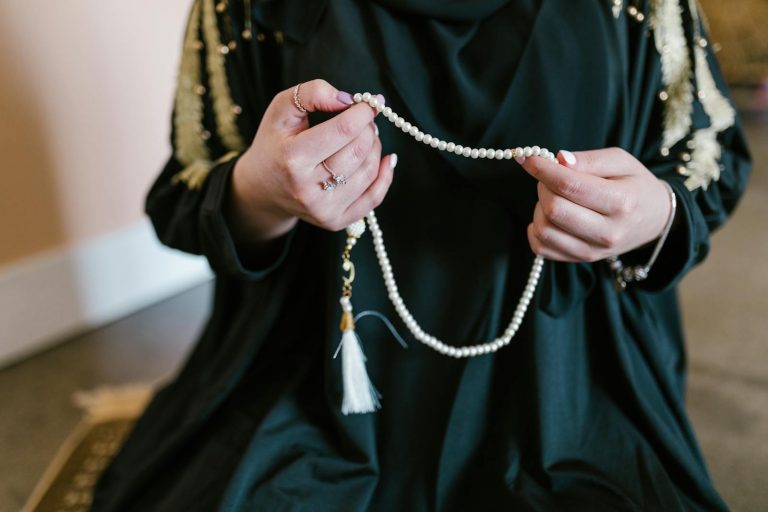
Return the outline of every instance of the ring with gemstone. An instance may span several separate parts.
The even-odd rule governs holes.
[[[347,183],[347,179],[344,175],[336,175],[323,159],[322,165],[331,176],[334,183],[338,185],[342,185]]]

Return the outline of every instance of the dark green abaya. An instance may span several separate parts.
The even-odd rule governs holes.
[[[662,115],[660,63],[647,22],[613,16],[609,0],[524,0],[452,1],[290,0],[253,3],[254,39],[243,39],[242,2],[233,2],[219,28],[237,43],[225,59],[232,96],[243,108],[237,125],[249,141],[274,93],[320,76],[342,90],[381,92],[391,107],[428,133],[474,147],[544,146],[552,149],[587,150],[620,145],[675,189],[681,216],[648,280],[617,294],[607,264],[547,264],[530,310],[514,343],[495,354],[460,361],[445,357],[406,336],[410,348],[402,349],[380,321],[369,317],[358,324],[371,378],[383,396],[382,409],[374,414],[342,416],[340,363],[332,357],[339,340],[342,233],[329,233],[303,223],[256,255],[235,245],[225,216],[233,159],[215,165],[201,188],[193,189],[172,179],[183,166],[172,157],[149,194],[146,208],[164,244],[207,257],[217,276],[212,318],[178,377],[159,392],[97,487],[94,511],[471,511],[722,510],[726,508],[711,483],[684,408],[685,356],[675,285],[707,252],[711,232],[725,221],[745,187],[750,161],[738,126],[722,133],[722,175],[706,189],[688,190],[676,170],[685,140],[667,156],[661,156]],[[533,257],[525,235],[536,200],[535,182],[512,161],[469,160],[434,151],[379,120],[384,151],[401,157],[390,192],[377,212],[403,298],[424,328],[441,339],[466,344],[489,340],[503,331],[518,300]],[[376,310],[394,320],[368,234],[354,250],[357,272],[354,301],[357,311]],[[207,97],[205,116],[214,136],[207,142],[214,156],[223,153]],[[694,129],[709,125],[699,102],[694,105]],[[687,39],[692,39],[693,17],[684,9]],[[643,260],[640,253],[623,256],[626,261]]]

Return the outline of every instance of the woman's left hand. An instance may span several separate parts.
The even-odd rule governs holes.
[[[562,151],[557,155],[559,163],[538,157],[517,160],[525,170],[538,181],[538,198],[532,222],[528,227],[528,238],[533,252],[548,259],[569,262],[592,262],[633,250],[657,239],[665,227],[671,208],[668,192],[662,182],[630,154],[618,147],[599,150],[573,153]]]

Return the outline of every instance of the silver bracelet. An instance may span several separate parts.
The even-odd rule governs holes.
[[[677,203],[676,196],[671,186],[666,181],[660,180],[668,190],[671,206],[670,213],[663,231],[648,261],[645,265],[638,265],[625,267],[620,259],[616,256],[612,256],[606,259],[615,276],[615,288],[620,292],[625,290],[628,282],[636,282],[646,280],[650,271],[658,256],[668,236],[675,218]]]

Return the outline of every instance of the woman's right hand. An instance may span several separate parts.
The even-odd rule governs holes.
[[[278,93],[267,108],[251,145],[236,163],[233,173],[228,215],[238,242],[251,244],[274,239],[290,231],[299,219],[328,230],[337,231],[362,218],[382,202],[392,181],[397,156],[393,154],[381,158],[381,143],[373,120],[377,112],[365,103],[354,104],[349,94],[338,90],[324,80],[317,79],[300,85],[300,100],[306,111],[341,112],[327,121],[309,128],[308,113],[302,113],[293,102],[293,88]],[[332,178],[322,164],[323,160],[336,175],[346,176],[347,183],[338,185],[335,190],[323,190],[322,183]]]

